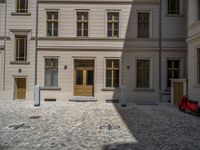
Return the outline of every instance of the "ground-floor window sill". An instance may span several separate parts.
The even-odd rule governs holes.
[[[102,91],[120,91],[120,88],[102,88]]]
[[[154,89],[142,88],[137,88],[135,89],[134,90],[134,91],[139,92],[154,92]]]
[[[30,62],[22,61],[11,61],[10,64],[13,65],[30,65]]]
[[[194,85],[193,88],[200,88],[200,85]]]
[[[14,16],[31,16],[31,13],[27,12],[28,13],[21,13],[15,12],[11,12],[11,15]]]
[[[40,90],[55,90],[60,91],[62,89],[59,87],[41,87]]]

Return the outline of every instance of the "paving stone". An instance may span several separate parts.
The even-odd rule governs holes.
[[[39,108],[34,107],[33,101],[25,101],[21,102],[17,101],[0,101],[0,150],[8,149],[33,150],[53,149],[57,150],[61,149],[66,150],[126,150],[200,150],[200,118],[190,114],[181,112],[176,107],[167,104],[151,105],[135,105],[129,102],[128,107],[123,108],[118,104],[101,102],[79,103],[66,101],[52,102],[42,102]],[[12,129],[16,127],[18,128],[16,130]]]

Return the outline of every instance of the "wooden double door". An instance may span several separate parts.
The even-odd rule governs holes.
[[[74,82],[74,96],[94,96],[94,60],[75,60],[74,65],[75,63],[74,72],[74,77],[75,81]]]

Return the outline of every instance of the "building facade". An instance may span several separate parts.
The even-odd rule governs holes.
[[[193,100],[196,100],[200,102],[200,60],[200,1],[198,0],[192,0],[194,1],[189,1],[188,18],[188,40],[187,38],[188,44],[188,65],[189,84],[188,83],[189,91],[189,98]]]
[[[34,92],[34,85],[37,84],[41,86],[41,100],[48,99],[67,100],[79,97],[92,97],[98,100],[113,100],[120,99],[120,87],[124,84],[127,88],[127,99],[130,101],[140,101],[159,102],[159,20],[160,0],[55,0],[38,0],[38,4],[33,0],[8,0],[0,2],[0,46],[1,84],[0,91],[2,99],[33,99]],[[170,90],[171,84],[170,79],[175,78],[187,78],[187,56],[186,27],[187,21],[186,0],[163,0],[162,9],[162,92],[163,101],[170,101]]]

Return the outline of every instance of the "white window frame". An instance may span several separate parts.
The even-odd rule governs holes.
[[[168,71],[168,67],[167,64],[168,60],[179,60],[180,62],[180,78],[183,78],[184,72],[184,58],[180,57],[176,57],[170,56],[168,57],[166,57],[165,60],[165,65],[164,69],[165,67],[164,76],[164,87],[166,90],[170,90],[169,89],[167,85],[167,81],[168,75],[167,76]]]
[[[44,26],[45,24],[45,28],[46,32],[45,30],[46,35],[44,36],[49,37],[53,37],[54,38],[59,37],[61,31],[60,30],[60,9],[45,9],[45,17],[44,22],[45,20]],[[48,15],[47,17],[47,12],[57,12],[58,14],[58,36],[48,36],[48,32],[47,19]]]
[[[121,87],[122,81],[121,82],[122,78],[122,70],[121,57],[105,57],[104,60],[104,69],[103,73],[104,85],[103,84],[104,89],[119,89]],[[119,60],[119,87],[106,87],[106,60]]]
[[[179,16],[183,15],[184,11],[183,13],[183,0],[180,0],[180,1],[179,8],[180,6],[179,10],[179,14],[169,14],[168,8],[169,10],[168,1],[169,0],[166,0],[166,9],[167,7],[166,12],[167,16]]]
[[[75,23],[73,23],[75,28],[74,29],[74,34],[73,32],[74,36],[74,37],[79,38],[89,38],[91,35],[91,31],[92,27],[91,29],[90,17],[91,19],[90,13],[90,9],[75,9],[74,12],[74,20],[73,18],[74,22]],[[88,12],[88,37],[84,36],[83,37],[81,36],[77,36],[77,12]]]
[[[20,12],[17,12],[17,0],[15,0],[14,3],[13,9],[15,13],[21,14]],[[27,12],[25,14],[29,13],[30,11],[30,2],[31,4],[30,0],[26,0],[28,1],[28,5]],[[25,13],[22,13],[22,15],[23,14]]]
[[[121,30],[122,32],[121,27],[121,17],[122,19],[121,14],[121,9],[106,9],[105,12],[105,16],[104,14],[105,18],[105,22],[104,27],[105,27],[104,32],[104,37],[107,38],[117,38],[115,39],[121,38]],[[111,12],[115,13],[119,13],[119,36],[117,37],[108,37],[107,34],[107,17],[108,13],[113,13]]]
[[[141,39],[143,38],[138,37],[138,13],[149,13],[149,37],[146,39],[152,38],[153,34],[153,12],[150,10],[137,10],[136,13],[137,14],[136,17],[137,22],[136,20],[137,33],[136,34],[137,38]]]
[[[135,57],[135,73],[134,74],[135,78],[135,82],[134,89],[136,89],[141,90],[139,89],[143,90],[147,90],[145,89],[150,90],[148,89],[152,90],[154,88],[153,85],[153,67],[154,61],[153,63],[154,58],[152,57]],[[149,77],[150,75],[149,80],[149,88],[138,88],[137,85],[137,61],[140,60],[149,60],[150,62],[150,70]]]
[[[43,84],[45,88],[58,88],[59,86],[59,76],[61,72],[59,71],[61,70],[60,67],[60,61],[59,56],[44,56],[43,59],[43,73],[44,79],[43,80]],[[47,59],[57,59],[58,61],[58,85],[56,87],[52,86],[49,87],[45,86],[45,74],[46,76],[45,71],[45,62],[46,64],[45,60]]]
[[[19,31],[10,31],[14,33],[12,36],[13,38],[13,47],[12,45],[13,50],[12,57],[14,62],[19,62],[21,61],[16,61],[16,57],[15,59],[16,53],[16,43],[15,36],[18,35],[26,35],[27,37],[27,60],[22,62],[29,62],[29,57],[30,53],[29,50],[31,49],[30,44],[30,39],[31,37],[30,32],[21,31],[17,32]]]
[[[200,72],[199,66],[200,64],[200,58],[198,58],[199,55],[200,57],[200,48],[198,48],[197,50],[197,61],[196,59],[197,67],[197,74],[196,72],[197,76],[197,85],[200,85],[200,78],[199,80]]]
[[[197,0],[196,3],[197,8],[196,6],[197,11],[196,9],[197,22],[198,21],[200,21],[200,0]]]

